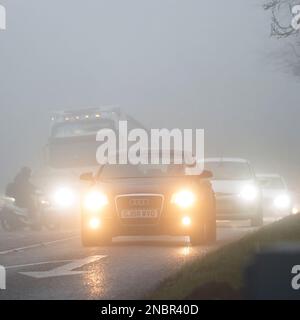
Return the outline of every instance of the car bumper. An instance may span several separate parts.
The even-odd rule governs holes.
[[[288,215],[292,213],[292,206],[290,206],[286,208],[278,208],[274,205],[273,201],[264,201],[263,204],[263,212],[265,216],[279,216],[277,217]]]
[[[190,233],[193,228],[198,227],[201,222],[199,218],[197,210],[186,210],[182,211],[178,210],[172,210],[168,211],[163,211],[155,223],[149,223],[145,217],[144,220],[135,221],[133,224],[129,219],[125,220],[120,218],[118,214],[114,211],[106,212],[106,214],[95,215],[91,214],[82,213],[82,228],[89,231],[91,233],[102,233],[108,232],[113,235],[155,235],[159,234],[180,235],[186,235]],[[89,223],[94,218],[99,219],[100,224],[99,228],[94,229],[90,227]],[[190,224],[183,224],[183,218],[188,216],[190,220]]]
[[[235,197],[224,197],[216,198],[216,214],[218,220],[237,220],[250,219],[256,215],[260,206],[260,201],[258,200],[252,202],[248,202],[244,201],[237,196]]]

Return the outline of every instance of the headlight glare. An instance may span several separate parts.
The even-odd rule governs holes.
[[[293,207],[292,210],[292,214],[298,214],[299,212],[299,208],[297,207]]]
[[[258,194],[258,190],[256,186],[252,185],[247,185],[243,187],[240,193],[240,197],[245,200],[248,201],[253,201],[257,198]]]
[[[283,194],[278,196],[274,199],[274,204],[276,208],[281,209],[287,209],[290,205],[291,201],[289,196],[287,194]]]
[[[191,218],[188,216],[184,216],[182,219],[182,224],[185,226],[187,226],[191,225]]]
[[[92,218],[91,220],[90,218],[89,225],[90,229],[96,230],[97,229],[101,226],[101,222],[99,218]]]
[[[101,192],[102,191],[93,190],[86,194],[83,202],[84,208],[90,211],[98,211],[108,204],[108,199],[105,193]]]
[[[183,190],[179,192],[174,194],[172,197],[171,202],[182,208],[187,208],[192,206],[195,202],[196,198],[195,199],[195,195],[192,191],[188,190]]]
[[[59,187],[54,194],[54,203],[59,206],[63,208],[67,208],[73,205],[75,200],[75,196],[73,192],[70,188],[66,187]]]

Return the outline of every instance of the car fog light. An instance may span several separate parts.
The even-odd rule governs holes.
[[[91,218],[89,222],[89,227],[94,230],[98,229],[100,227],[101,223],[100,219],[98,218]]]
[[[188,226],[191,225],[191,218],[187,216],[186,216],[182,218],[182,223],[184,226]]]

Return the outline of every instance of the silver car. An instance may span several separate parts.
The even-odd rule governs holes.
[[[263,224],[262,201],[261,190],[254,172],[249,162],[245,159],[231,158],[205,158],[205,169],[211,171],[213,175],[212,182],[213,189],[216,197],[217,217],[218,220],[250,220],[252,226],[259,226]]]
[[[285,181],[283,177],[278,174],[256,174],[259,180],[262,188],[263,200],[263,209],[264,215],[269,216],[276,216],[281,217],[290,214],[292,210],[292,202],[290,193],[288,189]]]

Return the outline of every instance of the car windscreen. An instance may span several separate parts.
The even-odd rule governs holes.
[[[259,179],[262,183],[262,187],[265,189],[276,189],[280,190],[281,189],[285,189],[285,185],[281,178],[279,177],[260,177]]]
[[[224,161],[217,161],[213,162],[209,161],[210,162],[205,162],[205,169],[211,171],[213,174],[213,180],[247,180],[252,178],[251,171],[249,167],[248,163],[244,162]]]
[[[109,164],[102,167],[101,172],[101,178],[106,179],[131,178],[154,177],[181,176],[185,175],[185,165],[181,164],[139,164],[135,165],[129,164]]]
[[[51,138],[64,138],[81,136],[94,135],[101,129],[107,128],[111,129],[115,129],[113,120],[107,119],[99,119],[97,120],[71,121],[57,124],[53,126],[51,134]]]

